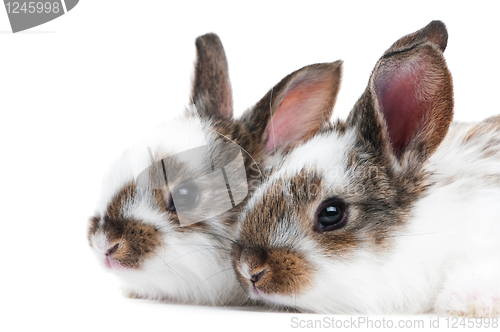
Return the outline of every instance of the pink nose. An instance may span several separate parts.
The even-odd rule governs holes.
[[[119,247],[119,243],[116,244],[108,249],[105,254],[107,256],[111,256],[117,251]]]

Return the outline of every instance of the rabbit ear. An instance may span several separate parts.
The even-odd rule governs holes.
[[[265,153],[270,154],[277,150],[287,150],[311,137],[318,132],[322,124],[329,122],[340,86],[342,71],[342,61],[311,65],[296,71],[286,77],[273,88],[257,103],[255,107],[244,114],[243,119],[253,134],[257,135],[263,144]]]
[[[398,41],[383,55],[374,68],[367,88],[348,118],[348,123],[356,127],[363,138],[373,144],[378,151],[386,151],[396,156],[400,161],[408,153],[423,161],[427,159],[436,149],[445,137],[453,117],[453,94],[452,79],[441,50],[435,43],[427,40],[435,39],[438,34],[439,24],[432,23],[423,29]],[[439,31],[443,36],[440,40],[446,40],[446,31],[444,27]]]
[[[431,22],[425,27],[411,34],[409,34],[401,38],[392,45],[384,54],[385,55],[399,51],[401,51],[414,46],[418,44],[423,43],[429,42],[435,44],[439,48],[441,52],[445,51],[447,44],[448,36],[446,27],[444,23],[436,20]]]
[[[192,93],[192,101],[201,117],[220,118],[232,118],[233,112],[232,92],[229,78],[227,61],[223,47],[219,37],[215,34],[211,33],[198,37],[196,41],[197,57],[196,61],[194,79]]]

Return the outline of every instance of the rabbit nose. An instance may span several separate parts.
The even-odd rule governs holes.
[[[255,273],[251,276],[250,281],[254,284],[261,280],[266,273],[267,271],[266,267],[259,272]]]
[[[116,244],[108,249],[105,254],[105,255],[109,257],[110,256],[111,256],[117,251],[119,247],[119,243]]]

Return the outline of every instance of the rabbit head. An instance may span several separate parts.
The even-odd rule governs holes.
[[[213,34],[207,34],[196,39],[197,58],[191,99],[193,103],[184,116],[166,123],[155,130],[141,143],[125,152],[104,178],[101,195],[88,229],[89,244],[100,263],[118,276],[126,293],[133,296],[191,303],[227,305],[245,303],[248,297],[240,290],[231,266],[230,245],[234,239],[238,214],[256,183],[260,183],[262,164],[280,154],[289,152],[300,141],[310,138],[330,116],[340,84],[341,62],[307,66],[287,76],[270,91],[253,107],[246,111],[240,120],[233,119],[232,93],[225,54],[219,38]],[[308,130],[289,131],[287,124],[290,120],[309,123]]]

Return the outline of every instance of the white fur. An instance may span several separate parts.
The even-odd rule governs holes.
[[[423,198],[414,205],[411,218],[406,227],[394,234],[390,250],[381,252],[369,247],[358,247],[353,256],[343,259],[341,252],[335,259],[324,256],[320,245],[296,236],[288,230],[286,234],[276,234],[270,243],[288,245],[293,238],[293,248],[305,255],[307,260],[314,263],[313,286],[302,293],[291,296],[272,294],[261,298],[269,302],[296,307],[302,310],[321,313],[376,314],[404,314],[434,312],[441,314],[488,316],[500,316],[500,154],[484,158],[479,157],[489,139],[493,138],[500,139],[500,130],[491,130],[476,143],[463,144],[467,131],[474,125],[462,124],[453,124],[446,138],[425,166],[432,174],[428,182],[432,184]],[[249,202],[250,210],[275,181],[281,181],[285,174],[298,174],[303,167],[314,166],[325,170],[331,167],[345,168],[345,154],[356,137],[352,132],[340,137],[335,133],[317,136],[294,151],[285,159],[283,166],[264,183]],[[327,185],[334,187],[345,185],[353,174],[335,174],[325,178]]]

